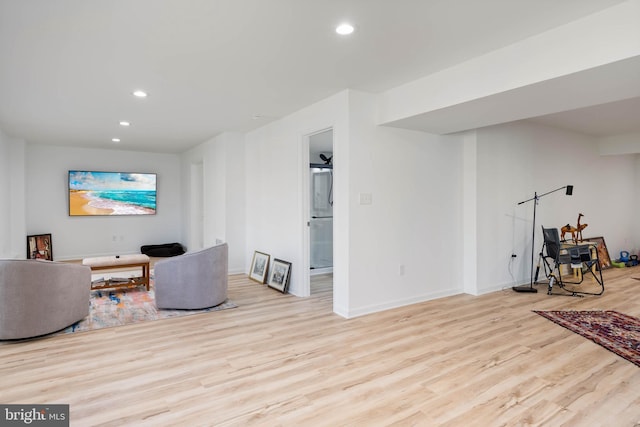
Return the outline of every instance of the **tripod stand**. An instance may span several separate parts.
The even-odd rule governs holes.
[[[544,249],[544,243],[539,254],[538,261],[535,272],[533,283],[536,284],[538,283],[539,274],[542,264],[544,257],[543,253]]]
[[[567,185],[540,195],[534,192],[534,197],[518,203],[517,206],[534,200],[533,222],[532,229],[531,258],[530,281],[530,286],[515,286],[511,288],[517,292],[525,292],[536,293],[537,289],[533,287],[534,281],[534,270],[535,244],[536,216],[536,207],[540,198],[563,189],[566,189],[566,195],[572,195],[573,189],[573,185]]]

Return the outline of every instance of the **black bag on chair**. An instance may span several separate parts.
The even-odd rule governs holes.
[[[185,252],[184,247],[179,243],[167,243],[169,244],[151,245],[147,245],[141,246],[140,253],[153,257],[170,257],[184,254]]]

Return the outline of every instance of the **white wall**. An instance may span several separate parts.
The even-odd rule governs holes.
[[[462,267],[463,278],[462,279],[464,292],[470,294],[477,294],[477,278],[478,224],[477,211],[478,205],[477,201],[478,157],[477,141],[478,137],[476,131],[465,132],[460,135],[463,139],[462,194],[462,213],[463,217],[461,227],[463,233],[461,257],[460,263]]]
[[[189,220],[183,224],[183,233],[187,237],[187,246],[191,249],[198,249],[197,237],[201,237],[202,246],[210,246],[219,241],[227,242],[229,246],[229,272],[232,274],[245,272],[245,252],[246,248],[245,235],[245,164],[244,134],[228,132],[220,135],[182,154],[183,182],[182,193],[185,207],[189,206],[196,209],[187,209],[184,216]],[[202,176],[203,196],[201,203],[195,203],[193,191],[191,168],[198,165],[202,165],[203,172]],[[198,217],[202,217],[202,236],[190,236],[192,222],[198,221]]]
[[[201,144],[181,154],[181,186],[182,202],[181,209],[182,213],[181,232],[184,240],[184,244],[188,250],[197,250],[204,246],[203,236],[198,234],[203,234],[204,213],[202,201],[195,200],[197,195],[193,193],[199,191],[205,192],[201,188],[205,182],[193,184],[192,179],[200,179],[204,181],[204,168],[205,144]],[[194,175],[194,170],[201,169]],[[201,224],[196,224],[199,220]]]
[[[0,199],[3,203],[0,203],[0,257],[8,258],[12,257],[11,250],[11,231],[11,224],[10,220],[11,214],[10,192],[11,172],[10,168],[11,160],[10,156],[11,148],[8,138],[0,130]]]
[[[26,223],[26,202],[27,198],[26,185],[26,144],[23,140],[13,139],[10,145],[10,152],[11,164],[9,165],[10,177],[10,217],[9,221],[11,225],[11,254],[13,258],[19,258],[26,257],[26,232],[27,228]]]
[[[139,253],[141,245],[181,242],[181,181],[179,156],[170,154],[144,153],[127,151],[48,146],[27,144],[26,154],[26,222],[27,234],[51,233],[54,259],[77,259],[90,256]],[[157,173],[157,214],[152,216],[131,216],[69,217],[68,212],[68,170],[92,170]]]
[[[351,91],[349,99],[349,197],[350,211],[349,220],[350,266],[349,284],[350,302],[348,316],[355,316],[462,292],[461,252],[462,242],[462,136],[442,136],[376,125],[375,99],[372,95]],[[360,204],[361,193],[372,195],[372,204]]]
[[[375,96],[353,91],[346,91],[255,131],[247,135],[247,272],[253,251],[258,250],[293,263],[291,293],[302,294],[306,272],[298,267],[308,265],[303,258],[305,239],[303,189],[306,183],[303,174],[307,169],[303,147],[304,135],[331,127],[334,133],[334,311],[342,316],[350,317],[461,292],[461,283],[456,256],[461,246],[461,145],[461,137],[443,137],[407,130],[380,127],[375,124]],[[362,193],[372,195],[372,204],[359,204]]]
[[[633,215],[636,197],[630,183],[635,182],[637,167],[634,156],[599,156],[596,139],[579,134],[525,122],[478,129],[477,236],[478,249],[477,262],[477,291],[481,293],[521,283],[529,283],[530,277],[533,201],[517,206],[519,202],[566,185],[574,185],[573,196],[566,196],[564,190],[542,197],[537,207],[536,226],[535,261],[542,245],[541,226],[560,228],[568,223],[575,226],[579,212],[585,214],[582,223],[589,224],[583,233],[584,237],[604,236],[612,258],[618,257],[620,250],[640,248],[640,242],[634,239],[631,230],[635,229]],[[518,256],[514,261],[510,256],[513,252]]]
[[[237,242],[230,251],[229,260],[229,271],[235,273],[245,273],[246,235],[246,193],[245,152],[245,136],[237,133],[226,133],[220,136],[224,142],[226,150],[226,177],[225,195],[226,217],[224,240],[228,242]]]
[[[632,189],[632,197],[634,205],[633,208],[633,213],[629,215],[632,217],[632,225],[630,235],[631,238],[634,243],[628,246],[632,249],[628,249],[640,257],[640,222],[636,220],[635,215],[636,212],[640,212],[640,197],[634,189],[640,188],[640,154],[634,154],[629,156],[634,160],[634,170],[635,174],[632,180],[628,182],[628,187]]]
[[[601,138],[598,141],[598,150],[601,155],[610,155],[631,154],[640,153],[640,132],[633,133],[614,135]]]
[[[26,258],[26,253],[25,196],[25,145],[24,141],[9,137],[0,130],[0,199],[3,203],[0,203],[0,257],[9,258]]]
[[[296,295],[303,295],[309,291],[305,287],[308,265],[306,242],[308,206],[304,198],[305,179],[303,174],[308,174],[308,148],[303,150],[306,135],[332,127],[334,135],[334,311],[344,314],[348,312],[349,225],[348,220],[348,172],[349,158],[347,112],[348,91],[340,93],[254,131],[246,134],[246,235],[245,272],[249,272],[253,251],[260,251],[292,263],[292,274],[289,291]]]

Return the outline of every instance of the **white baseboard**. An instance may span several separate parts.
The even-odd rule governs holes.
[[[405,299],[401,299],[385,303],[359,307],[346,311],[342,308],[339,312],[334,309],[335,313],[347,318],[352,318],[374,313],[413,304],[429,301],[462,293],[462,289],[446,289],[443,290]]]

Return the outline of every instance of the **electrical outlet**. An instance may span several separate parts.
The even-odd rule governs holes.
[[[399,264],[399,274],[400,276],[404,276],[405,272],[405,265],[401,264],[400,266]]]

